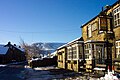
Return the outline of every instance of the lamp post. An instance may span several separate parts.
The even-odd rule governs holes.
[[[106,69],[107,69],[109,65],[111,71],[112,67],[112,54],[111,53],[113,52],[110,52],[111,48],[111,46],[109,42],[108,33],[108,20],[112,19],[111,18],[111,16],[107,15],[107,13],[103,11],[100,13],[99,19],[100,17],[100,30],[105,32],[106,37],[105,35],[104,39],[106,43],[106,50],[107,56],[106,65]]]

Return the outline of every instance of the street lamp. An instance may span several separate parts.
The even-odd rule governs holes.
[[[112,54],[111,53],[113,52],[110,52],[111,48],[111,46],[109,42],[108,35],[108,20],[112,21],[110,20],[112,17],[108,15],[107,14],[105,11],[102,11],[99,16],[100,20],[100,31],[105,31],[105,35],[106,35],[104,39],[106,43],[106,48],[107,58],[106,63],[106,67],[107,69],[109,65],[110,69],[112,69]],[[110,23],[111,23],[111,22],[110,21]]]

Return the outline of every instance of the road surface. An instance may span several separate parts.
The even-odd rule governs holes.
[[[11,64],[5,67],[0,67],[0,80],[26,80],[22,78],[21,73],[24,69],[24,64]]]

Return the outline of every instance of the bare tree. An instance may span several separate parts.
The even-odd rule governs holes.
[[[39,47],[34,44],[30,45],[27,44],[27,42],[26,44],[22,38],[20,44],[25,50],[27,60],[29,60],[33,58],[33,57],[37,57],[41,58],[42,51],[39,49]]]
[[[20,42],[21,47],[25,49],[25,51],[26,59],[29,60],[33,57],[31,51],[30,53],[31,45],[30,47],[27,43],[26,44],[22,38]]]

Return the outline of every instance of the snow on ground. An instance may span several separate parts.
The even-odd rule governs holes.
[[[49,66],[47,67],[38,67],[33,69],[36,70],[44,70],[55,69],[59,69],[57,67]]]
[[[63,70],[65,69],[60,69],[56,67],[51,66],[47,67],[41,67],[35,68],[33,69],[28,66],[25,66],[26,70],[22,72],[24,76],[25,79],[28,80],[87,80],[89,78],[89,79],[90,80],[100,80],[96,78],[90,78],[91,77],[85,76],[83,74],[74,72],[73,71]]]
[[[1,63],[0,67],[4,67],[8,65],[2,65]]]
[[[100,78],[100,80],[120,80],[120,79],[118,79],[116,75],[115,76],[113,72],[107,72],[109,73],[105,74],[105,76]]]

